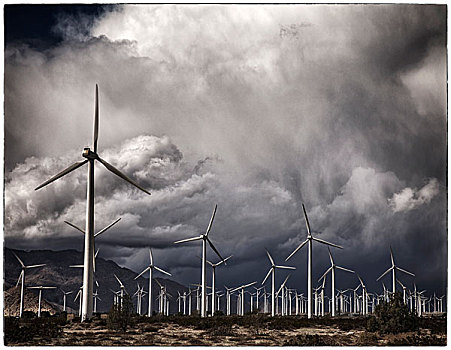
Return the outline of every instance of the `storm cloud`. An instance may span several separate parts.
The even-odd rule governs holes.
[[[374,279],[389,265],[388,246],[393,246],[399,265],[418,274],[416,282],[426,288],[445,291],[446,279],[446,7],[431,5],[196,5],[122,5],[93,18],[61,17],[54,30],[65,38],[56,46],[41,51],[21,42],[7,43],[5,54],[5,245],[21,249],[82,247],[81,235],[63,223],[65,219],[84,227],[86,187],[86,170],[82,169],[36,192],[32,189],[68,165],[80,159],[82,148],[92,143],[92,121],[95,83],[100,85],[100,155],[153,193],[149,197],[100,167],[96,167],[96,227],[97,231],[119,217],[123,220],[96,240],[103,256],[136,270],[145,264],[147,246],[153,246],[160,261],[183,283],[195,282],[199,278],[198,245],[174,246],[173,241],[203,232],[216,202],[219,206],[211,237],[223,255],[234,254],[221,278],[229,284],[241,283],[245,275],[263,279],[266,269],[264,246],[273,252],[277,260],[284,260],[306,235],[301,203],[306,205],[312,227],[322,238],[346,247],[334,254],[347,266],[358,270],[375,289]],[[292,261],[299,266],[292,284],[305,290],[305,252],[300,251]],[[325,247],[315,247],[315,274],[328,265]]]

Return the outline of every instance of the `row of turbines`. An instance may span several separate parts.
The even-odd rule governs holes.
[[[255,287],[256,281],[233,288],[224,287],[225,293],[210,286],[205,287],[211,290],[207,295],[206,309],[207,315],[211,305],[210,315],[214,316],[215,310],[220,310],[220,299],[225,296],[225,315],[232,315],[232,297],[236,297],[236,315],[245,315],[245,295],[249,295],[250,307],[249,311],[255,311],[275,315],[302,315],[306,313],[308,300],[304,295],[296,290],[287,287],[288,275],[275,293],[268,293],[265,286]],[[380,295],[373,293],[363,293],[358,295],[357,291],[360,287],[364,292],[363,281],[359,278],[360,283],[357,287],[344,290],[337,290],[337,294],[331,298],[324,294],[327,270],[320,279],[324,282],[313,291],[314,316],[324,316],[326,312],[335,317],[335,312],[341,314],[360,314],[365,315],[374,312],[375,306],[382,301],[388,301],[392,292],[388,291],[382,282],[383,291]],[[413,291],[409,291],[400,281],[396,280],[403,290],[403,300],[409,307],[411,311],[416,311],[419,316],[423,313],[443,313],[443,297],[438,297],[434,294],[428,298],[423,295],[424,291],[417,292],[415,283]],[[188,292],[178,292],[178,313],[184,315],[191,315],[195,299],[195,310],[199,313],[201,303],[200,284],[191,284]],[[132,297],[136,297],[136,314],[143,315],[142,302],[145,295],[149,294],[148,305],[148,316],[154,315],[151,283],[148,294],[137,282],[137,289]],[[170,300],[175,298],[167,292],[166,287],[156,279],[154,279],[159,286],[159,292],[157,297],[158,309],[157,313],[168,316]],[[17,284],[21,283],[20,316],[22,316],[24,304],[23,292],[25,283],[25,270],[45,266],[45,264],[31,265],[24,265],[21,259],[13,252],[22,267]],[[113,294],[113,304],[122,307],[124,296],[128,293],[125,286],[117,276],[113,274],[120,287],[118,291],[110,290]],[[135,279],[139,278],[144,273],[153,269],[170,276],[170,273],[154,265],[152,250],[149,249],[150,264]],[[58,288],[55,286],[40,286],[26,287],[39,290],[38,318],[41,316],[41,303],[43,290]],[[271,273],[277,268],[293,268],[274,264],[274,261],[268,250],[266,252],[272,265],[262,284],[263,285]],[[73,301],[79,300],[79,316],[81,315],[82,305],[81,293],[83,287],[81,286]],[[97,301],[101,301],[96,290],[93,294],[93,312],[97,313]],[[60,289],[63,294],[63,311],[66,311],[66,297],[74,292]],[[215,267],[225,262],[221,260],[215,264],[207,261],[215,271]],[[253,293],[246,289],[250,287],[254,289]],[[212,282],[214,282],[215,273],[213,271]],[[334,265],[332,256],[330,255],[332,265]],[[211,304],[207,302],[210,297]],[[78,267],[76,264],[70,267]],[[153,278],[149,276],[151,282]]]
[[[58,179],[87,164],[88,168],[87,177],[87,198],[85,231],[74,224],[65,222],[84,234],[84,263],[78,266],[83,268],[83,284],[79,290],[81,322],[92,318],[93,308],[96,301],[94,290],[95,270],[95,238],[117,223],[120,218],[97,233],[94,232],[94,170],[96,160],[108,170],[150,196],[149,192],[98,155],[99,110],[98,86],[96,83],[95,94],[95,102],[93,147],[84,147],[82,155],[85,159],[74,163],[34,189],[38,190]],[[322,240],[312,235],[305,207],[302,204],[307,230],[307,238],[286,258],[286,262],[303,247],[307,244],[308,252],[307,277],[307,296],[296,293],[295,309],[307,313],[308,318],[318,314],[319,309],[324,313],[325,300],[324,289],[326,277],[330,272],[332,282],[330,304],[330,312],[334,317],[336,308],[335,281],[335,270],[341,270],[354,273],[352,270],[336,265],[329,250],[331,266],[319,280],[323,280],[321,291],[315,290],[315,303],[312,273],[312,254],[313,242],[340,249],[344,247]],[[207,317],[207,262],[211,265],[213,270],[212,288],[212,314],[217,308],[215,278],[215,268],[224,263],[232,256],[224,259],[211,241],[209,235],[217,209],[216,205],[205,233],[198,236],[185,239],[175,242],[177,244],[200,240],[202,244],[202,251],[201,280],[198,292],[200,299],[200,317]],[[275,315],[278,304],[275,299],[281,297],[283,313],[292,303],[291,295],[293,291],[286,288],[287,278],[276,294],[275,287],[275,275],[276,269],[296,269],[292,266],[276,265],[268,250],[266,251],[271,264],[270,268],[262,284],[264,284],[271,274],[271,302],[264,301],[264,305],[271,304],[271,315]],[[244,314],[245,296],[245,289],[256,283],[256,281],[231,289],[227,289],[224,294],[227,298],[227,307],[230,311],[230,298],[236,291],[239,299],[237,305],[240,314]],[[148,316],[152,315],[152,288],[151,283],[154,270],[170,275],[171,274],[154,265],[152,252],[150,249],[150,264],[137,277],[149,271]],[[165,287],[160,285],[159,302],[159,312],[169,313],[169,297]],[[362,293],[360,309],[367,313],[369,294],[361,277],[357,275]],[[391,253],[392,265],[379,279],[392,271],[393,294],[396,289],[396,270],[412,275],[413,274],[395,265],[392,252]],[[221,260],[215,264],[207,261],[206,256],[207,250],[207,243]],[[21,313],[23,309],[23,294],[25,269],[44,265],[26,266],[22,263]],[[140,310],[144,291],[140,286],[136,295],[139,295],[139,308]],[[120,280],[115,276],[121,284],[121,291],[117,298],[121,302],[125,288]],[[348,300],[344,291],[340,291],[338,300]],[[414,296],[415,300],[422,300],[421,293],[417,293],[415,288]],[[257,296],[256,304],[260,300]],[[40,292],[45,287],[41,286]],[[341,305],[346,305],[345,301]]]

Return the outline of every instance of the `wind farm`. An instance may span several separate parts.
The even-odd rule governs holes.
[[[447,211],[446,56],[446,6],[416,5],[301,5],[249,4],[224,6],[96,4],[47,7],[5,6],[5,58],[4,307],[4,341],[6,345],[29,346],[413,346],[447,344]],[[17,19],[28,16],[31,29],[38,8],[43,10],[38,40],[19,26]],[[371,22],[371,31],[360,30]]]

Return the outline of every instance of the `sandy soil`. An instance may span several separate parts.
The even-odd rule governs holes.
[[[81,324],[77,322],[70,322],[63,327],[63,334],[59,338],[45,339],[37,337],[30,341],[10,345],[28,345],[89,346],[125,346],[129,345],[178,346],[194,345],[201,346],[280,346],[289,345],[293,346],[312,345],[358,345],[426,345],[430,343],[440,345],[446,345],[446,332],[438,333],[430,329],[421,328],[418,332],[403,333],[396,335],[387,335],[383,336],[367,332],[363,329],[342,330],[339,326],[315,325],[287,330],[281,329],[263,329],[252,325],[246,326],[236,324],[220,326],[207,329],[199,329],[195,324],[187,325],[181,325],[177,322],[166,321],[138,322],[125,332],[107,329],[105,320],[96,320],[89,324]]]

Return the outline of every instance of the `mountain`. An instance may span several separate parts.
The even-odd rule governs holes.
[[[63,310],[63,294],[61,290],[74,292],[67,296],[66,305],[75,311],[79,309],[78,299],[74,302],[75,297],[82,283],[83,268],[70,268],[69,266],[83,264],[83,254],[75,250],[64,250],[60,251],[44,250],[27,251],[4,248],[4,274],[5,306],[4,313],[14,313],[19,311],[14,305],[17,301],[17,294],[20,300],[20,287],[12,289],[16,284],[21,271],[20,264],[12,252],[16,253],[25,265],[46,264],[46,266],[26,270],[25,286],[55,286],[59,289],[43,291],[43,298],[48,303],[47,307]],[[121,288],[114,277],[115,273],[125,286],[128,293],[132,296],[137,289],[137,282],[148,292],[148,278],[141,277],[135,280],[137,273],[129,269],[121,267],[113,261],[97,257],[96,262],[96,278],[100,287],[93,286],[95,291],[97,289],[101,301],[97,301],[97,312],[108,312],[113,304],[113,294],[111,290],[117,291]],[[158,277],[152,280],[153,302],[153,310],[158,310],[158,303],[156,298],[160,288],[155,280],[166,286],[168,291],[173,297],[170,302],[170,312],[175,314],[178,310],[178,304],[176,300],[178,293],[188,292],[188,288],[172,280]],[[28,289],[26,294],[30,297],[29,302],[34,304],[34,300],[29,293],[34,294],[37,299],[38,290]],[[142,312],[146,312],[147,308],[148,295],[143,298]],[[25,297],[25,311],[29,305]],[[136,306],[136,297],[132,299]]]
[[[5,296],[4,301],[4,316],[14,316],[19,315],[20,303],[20,284],[19,286],[10,288],[4,292]],[[38,312],[39,300],[38,295],[33,293],[30,289],[26,289],[24,295],[24,311],[32,311],[36,313]],[[51,314],[54,314],[59,311],[58,307],[49,303],[44,299],[46,294],[47,290],[43,290],[43,300],[41,300],[41,311],[47,311]]]

